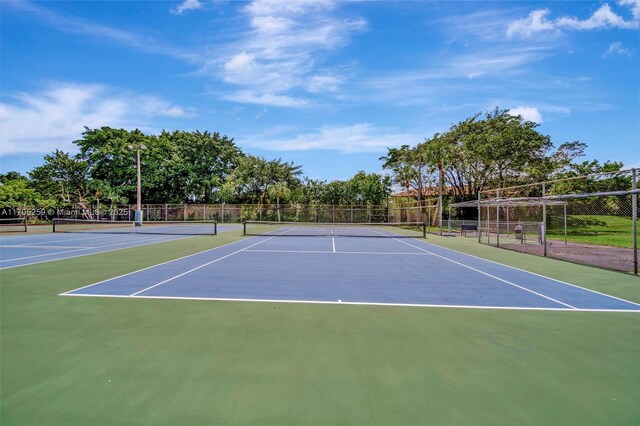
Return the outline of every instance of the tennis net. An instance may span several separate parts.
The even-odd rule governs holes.
[[[27,222],[26,218],[2,218],[0,221],[0,232],[27,232]]]
[[[135,222],[129,221],[116,221],[72,219],[57,218],[53,220],[53,232],[60,233],[92,233],[115,234],[145,234],[168,235],[217,235],[217,222],[213,221],[144,221],[141,226],[135,226]]]
[[[426,238],[426,224],[422,222],[378,223],[326,223],[304,222],[282,222],[260,221],[244,221],[243,235],[256,236],[321,236],[356,237],[403,238]]]

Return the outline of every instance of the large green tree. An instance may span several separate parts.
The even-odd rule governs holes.
[[[384,168],[391,171],[395,183],[406,189],[412,188],[417,191],[423,185],[435,188],[436,182],[443,183],[444,189],[462,199],[474,197],[479,190],[524,184],[548,179],[569,168],[575,159],[583,154],[586,144],[576,141],[562,144],[554,151],[550,138],[537,130],[539,125],[518,115],[512,115],[509,110],[496,109],[490,112],[476,114],[451,126],[449,130],[441,134],[436,134],[413,147],[389,148],[387,156],[381,158]]]
[[[77,159],[62,151],[56,150],[55,152],[44,157],[45,163],[41,166],[34,168],[29,174],[32,182],[31,185],[40,195],[55,197],[62,203],[68,205],[76,205],[85,210],[89,216],[89,210],[95,194],[92,190],[92,182],[90,178],[90,169],[89,164],[85,161]]]
[[[237,165],[231,174],[231,178],[237,183],[239,197],[241,201],[245,202],[265,204],[268,198],[270,186],[271,187],[279,183],[285,183],[290,190],[294,190],[302,184],[300,178],[302,173],[301,166],[295,165],[294,163],[284,162],[280,159],[268,160],[262,157],[248,155],[238,159]]]

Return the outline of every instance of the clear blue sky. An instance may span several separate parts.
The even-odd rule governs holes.
[[[587,159],[623,161],[626,166],[640,166],[640,0],[547,2],[531,1],[465,2],[261,1],[246,2],[187,0],[182,2],[126,1],[1,1],[0,167],[3,173],[12,170],[25,172],[42,163],[42,155],[58,148],[71,152],[85,125],[137,128],[149,133],[177,129],[218,131],[232,137],[245,152],[300,163],[309,177],[331,180],[348,178],[358,171],[381,172],[380,158],[389,147],[416,143],[473,114],[498,107],[507,108],[541,124],[540,132],[550,135],[555,145],[576,139],[588,144]]]

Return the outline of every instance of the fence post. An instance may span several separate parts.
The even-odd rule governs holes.
[[[506,230],[507,238],[509,237],[510,231],[510,221],[509,208],[509,204],[507,204],[506,207]]]
[[[638,214],[637,210],[638,204],[637,194],[633,193],[632,196],[632,219],[633,239],[634,261],[634,274],[638,275],[638,231],[637,226],[638,218]],[[633,168],[632,171],[632,190],[637,190],[637,169]]]
[[[543,246],[543,253],[546,258],[547,254],[547,241],[546,237],[547,227],[546,204],[545,200],[546,192],[546,187],[545,183],[542,183],[542,197],[543,217],[541,235]]]
[[[487,205],[487,219],[486,226],[487,240],[487,244],[490,245],[490,207],[491,206]]]
[[[444,235],[443,234],[443,201],[442,188],[442,184],[440,184],[439,199],[439,218],[440,236]]]
[[[481,224],[482,226],[481,219],[481,193],[482,192],[478,191],[477,200],[478,217],[477,224],[477,229],[478,243],[481,243]]]
[[[500,206],[499,201],[500,193],[501,192],[497,191],[496,196],[496,247],[500,247],[500,213]]]
[[[566,201],[563,206],[564,224],[564,233],[565,245],[569,244],[568,243],[567,224],[567,212]]]

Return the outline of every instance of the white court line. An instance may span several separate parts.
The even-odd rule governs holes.
[[[64,242],[77,241],[83,241],[96,239],[101,238],[114,238],[120,235],[112,234],[93,234],[87,237],[81,238],[74,238],[70,239],[62,237],[50,241],[36,242],[30,244],[34,245],[38,245],[55,244],[61,241],[58,240],[63,240]],[[38,235],[34,234],[25,236],[23,237],[34,237],[34,239],[38,237],[45,236],[49,236],[54,237],[57,235],[63,235],[60,233],[52,233],[50,234],[44,234]],[[4,239],[5,238],[0,238],[0,241]]]
[[[593,293],[638,306],[640,306],[640,303],[633,302],[625,299],[614,296],[594,290],[547,276],[523,269],[505,264],[495,261],[445,247],[425,241],[420,241],[426,244],[441,249],[447,250],[452,252],[484,261],[526,273],[553,281]],[[576,265],[579,266],[590,267],[587,265]],[[557,260],[556,258],[551,260]]]
[[[573,309],[577,309],[576,307],[540,293],[522,286],[516,284],[510,281],[503,279],[491,274],[472,267],[463,263],[448,258],[429,251],[425,249],[418,247],[404,241],[402,241],[394,237],[393,239],[402,243],[426,252],[432,255],[463,267],[474,271],[479,273],[490,277],[507,284],[536,295],[543,298],[550,300],[568,307]]]
[[[82,249],[87,248],[91,249],[96,247],[80,246],[53,246],[31,245],[0,245],[0,249],[5,248],[18,248],[41,249]]]
[[[78,249],[69,250],[57,252],[38,255],[10,259],[0,260],[0,263],[5,262],[11,262],[28,259],[41,257],[52,256],[62,254],[88,250],[93,249],[98,249],[104,247],[109,247],[127,244],[131,244],[131,241],[127,241],[125,242],[115,243],[96,246],[94,247],[85,247]],[[149,238],[142,240],[145,241],[149,240]]]
[[[640,310],[618,309],[567,308],[516,307],[506,306],[459,305],[433,304],[422,304],[371,302],[320,301],[308,300],[260,299],[230,298],[198,297],[131,295],[114,295],[92,294],[74,294],[64,293],[60,296],[113,298],[136,299],[177,300],[236,302],[281,303],[313,304],[330,305],[348,305],[367,306],[400,307],[437,308],[469,309],[496,310],[548,311],[565,312],[605,312],[628,313],[640,313]]]
[[[213,260],[172,277],[153,285],[131,294],[130,296],[135,296],[146,291],[164,284],[178,278],[186,275],[202,268],[239,253],[245,251],[250,248],[256,246],[272,239],[278,235],[274,235],[266,239],[231,253]],[[297,228],[292,228],[288,230],[281,233],[283,234]]]
[[[336,237],[332,235],[332,241],[333,253],[336,253],[335,238]]]
[[[225,247],[245,241],[258,237],[250,237],[252,238],[239,240],[209,249],[205,250],[192,254],[184,256],[157,264],[156,264],[143,268],[127,273],[114,277],[110,278],[94,283],[61,293],[58,295],[73,295],[69,293],[71,293],[100,284],[104,283],[108,281],[114,280],[151,269],[161,266],[205,253]]]
[[[18,265],[8,266],[4,266],[0,267],[0,270],[12,269],[15,268],[45,263],[81,257],[93,255],[97,255],[111,252],[121,250],[121,248],[115,248],[117,249],[104,250],[99,252],[93,253],[88,253],[76,255],[33,262]],[[184,238],[157,238],[159,239],[147,240],[143,240],[150,242],[143,244],[138,244],[125,247],[123,249],[142,247],[159,243],[162,243]],[[60,252],[48,254],[51,255],[62,254]]]
[[[568,307],[574,309],[578,309],[573,306],[558,300],[522,286],[516,284],[510,281],[503,279],[491,274],[472,267],[463,263],[448,258],[429,251],[420,247],[411,244],[401,240],[397,238],[391,238],[394,240],[400,242],[409,246],[425,252],[442,259],[479,273],[490,277],[504,283],[518,288],[525,291]],[[376,230],[375,231],[383,235],[387,235]]]
[[[257,249],[245,250],[248,252],[278,253],[298,253],[307,254],[311,253],[313,254],[317,253],[324,254],[351,254],[374,255],[412,255],[427,256],[432,255],[432,253],[426,252],[384,252],[362,251],[334,251],[336,252],[325,250],[324,251],[318,250],[279,250]]]

